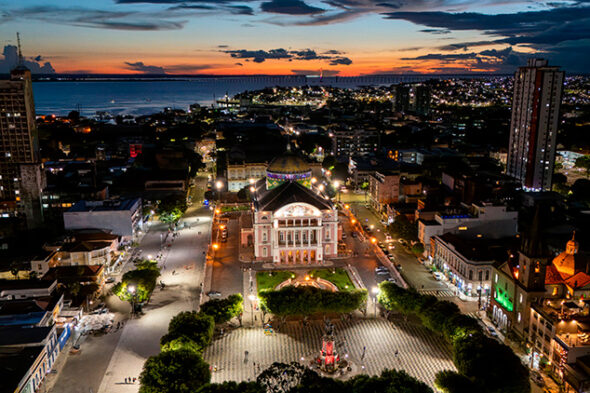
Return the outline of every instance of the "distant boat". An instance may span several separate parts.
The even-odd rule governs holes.
[[[111,99],[110,103],[113,104],[115,103],[115,99]]]

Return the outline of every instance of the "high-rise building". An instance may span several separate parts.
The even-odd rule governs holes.
[[[36,124],[31,75],[30,70],[23,66],[22,62],[10,72],[10,80],[0,80],[0,218],[15,217],[26,219],[27,228],[33,228],[39,226],[42,222],[42,213],[41,204],[42,190],[45,185],[45,179],[39,159],[39,148]]]
[[[558,67],[548,65],[548,61],[541,59],[529,59],[527,65],[519,68],[515,75],[509,148],[507,163],[507,174],[519,179],[524,189],[532,191],[543,191],[551,189],[552,178],[556,148],[556,142],[564,74]]]

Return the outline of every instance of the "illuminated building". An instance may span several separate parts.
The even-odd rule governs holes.
[[[267,177],[256,182],[252,193],[253,203],[252,221],[250,225],[242,225],[242,243],[248,242],[253,245],[255,259],[261,261],[267,260],[279,264],[307,264],[322,263],[325,259],[337,256],[339,239],[341,235],[341,229],[339,228],[337,211],[332,202],[311,185],[311,169],[303,160],[293,155],[288,154],[272,161],[267,170]]]
[[[549,67],[547,61],[542,59],[529,59],[526,67],[520,67],[515,75],[509,147],[506,173],[520,180],[524,189],[534,191],[550,191],[551,187],[556,148],[556,143],[564,75],[564,71],[559,71],[559,67]]]

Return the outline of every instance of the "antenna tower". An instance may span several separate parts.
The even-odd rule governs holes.
[[[17,32],[17,37],[18,55],[18,65],[23,65],[23,57],[21,47],[20,34],[21,33]]]

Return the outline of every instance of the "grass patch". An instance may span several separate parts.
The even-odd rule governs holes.
[[[243,205],[233,206],[229,205],[231,206],[222,206],[220,207],[220,211],[223,213],[227,212],[242,211],[250,210],[250,206],[248,205]]]
[[[274,290],[277,285],[295,275],[295,273],[288,271],[271,271],[269,272],[257,272],[256,277],[258,292],[261,292],[267,290]]]
[[[347,271],[345,269],[339,268],[331,269],[330,267],[325,269],[318,269],[310,271],[310,276],[314,277],[318,277],[327,280],[331,282],[341,291],[353,290],[355,287],[350,278]]]

